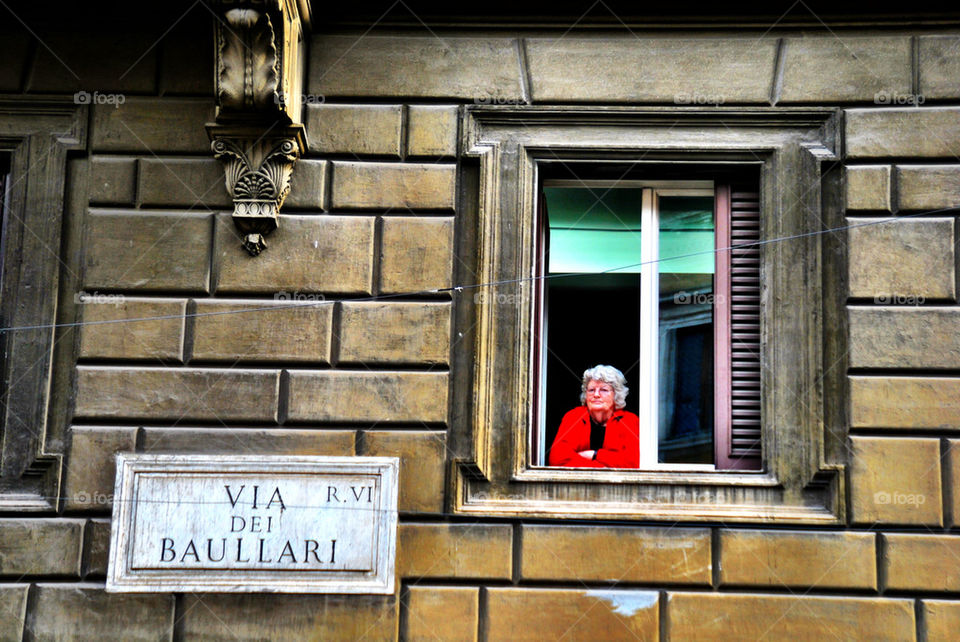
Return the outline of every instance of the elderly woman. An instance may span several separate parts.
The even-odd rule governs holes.
[[[624,375],[614,367],[606,365],[598,365],[585,371],[582,380],[581,405],[565,414],[549,454],[549,465],[554,466],[609,468],[637,468],[639,464],[639,417],[633,413],[623,410],[628,389]]]

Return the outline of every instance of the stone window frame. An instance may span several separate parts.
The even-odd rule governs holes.
[[[466,216],[461,256],[475,255],[475,283],[495,283],[486,297],[461,296],[458,318],[472,332],[474,341],[458,343],[459,361],[472,371],[457,396],[470,406],[452,418],[451,432],[457,445],[451,478],[451,508],[456,514],[497,517],[543,517],[841,524],[845,519],[844,467],[839,461],[843,431],[831,428],[844,420],[836,411],[843,388],[836,374],[842,346],[822,332],[826,320],[838,321],[837,235],[822,233],[842,220],[837,175],[840,111],[829,108],[684,108],[467,106],[464,111],[463,138],[465,164],[476,158],[476,178],[465,177],[465,187],[476,183],[477,209]],[[538,162],[565,161],[760,165],[762,238],[791,238],[789,242],[762,245],[762,401],[763,471],[574,470],[530,466],[529,437],[533,419],[535,299],[530,279],[535,273]],[[492,304],[500,299],[518,302],[512,306]]]
[[[10,169],[0,303],[0,319],[5,327],[31,327],[35,329],[5,333],[2,374],[5,384],[0,434],[0,511],[49,512],[58,510],[64,426],[52,425],[62,414],[54,410],[54,380],[62,364],[53,362],[57,338],[58,298],[63,263],[61,253],[67,182],[67,152],[86,148],[88,108],[72,99],[5,99],[0,102],[0,152],[10,156]]]

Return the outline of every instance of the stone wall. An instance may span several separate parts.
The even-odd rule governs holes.
[[[265,252],[254,260],[240,248],[220,165],[212,157],[204,125],[214,120],[210,16],[199,8],[147,50],[155,34],[53,35],[41,44],[25,33],[5,38],[0,90],[18,96],[97,92],[125,97],[122,104],[92,104],[88,150],[70,158],[69,218],[81,233],[69,235],[60,254],[82,297],[61,301],[63,319],[94,322],[66,335],[62,349],[75,354],[68,438],[59,515],[0,517],[0,639],[407,639],[720,639],[730,637],[950,640],[960,624],[960,448],[960,309],[957,305],[957,216],[960,206],[960,29],[733,32],[536,33],[513,35],[429,31],[316,34],[310,43],[305,119],[310,152],[297,165],[282,219]],[[846,280],[846,317],[833,331],[847,349],[846,525],[840,529],[743,524],[605,523],[460,518],[449,511],[450,432],[464,413],[452,401],[468,375],[450,364],[471,363],[450,293],[472,241],[459,216],[476,196],[461,187],[458,152],[461,105],[530,103],[713,106],[825,105],[843,108]],[[395,455],[401,458],[397,596],[105,594],[104,590],[115,452]],[[291,299],[325,304],[294,309],[277,306]],[[872,225],[892,213],[897,222]]]

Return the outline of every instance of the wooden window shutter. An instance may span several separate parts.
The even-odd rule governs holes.
[[[716,186],[715,210],[717,259],[714,313],[715,343],[715,462],[718,469],[757,470],[761,468],[761,416],[760,307],[760,221],[758,185],[734,184]]]

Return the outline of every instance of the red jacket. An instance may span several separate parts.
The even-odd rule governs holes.
[[[586,467],[639,468],[639,419],[637,415],[623,410],[616,410],[607,422],[603,445],[597,452],[595,460],[579,456],[578,451],[590,450],[590,437],[591,429],[589,412],[586,406],[580,406],[566,413],[561,422],[557,435],[549,453],[549,465],[554,466]]]

